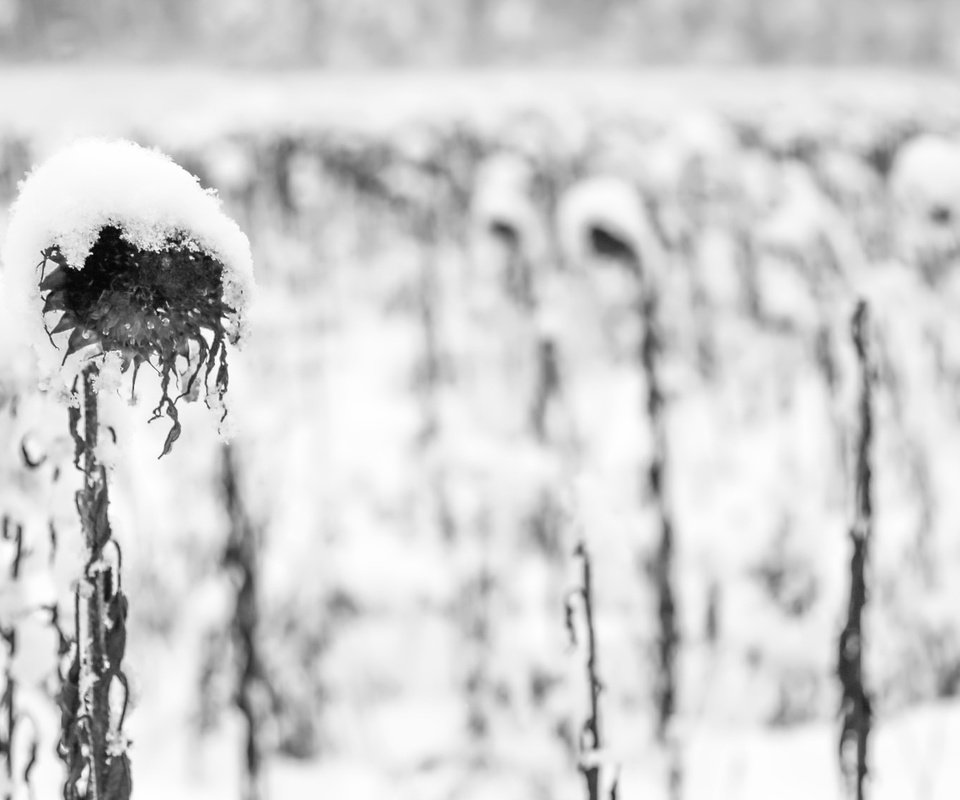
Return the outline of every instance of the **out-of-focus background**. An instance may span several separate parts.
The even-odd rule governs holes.
[[[4,0],[0,8],[0,39],[6,59],[60,60],[117,58],[152,61],[176,58],[243,65],[393,66],[505,63],[526,66],[546,61],[583,64],[716,63],[892,63],[930,67],[955,65],[960,13],[948,0],[800,0],[792,4],[745,0],[504,0],[407,0],[387,6],[372,0],[342,3],[325,0],[160,0],[145,7],[130,0],[102,0],[81,4],[60,0]]]
[[[867,573],[864,680],[873,696],[870,797],[954,798],[960,783],[960,496],[960,262],[960,93],[954,79],[960,10],[944,0],[683,0],[354,0],[165,0],[161,2],[0,0],[0,232],[19,180],[41,159],[79,135],[122,136],[165,151],[219,195],[252,242],[258,291],[247,349],[232,357],[228,449],[209,415],[185,405],[181,441],[158,462],[166,430],[147,425],[149,406],[111,412],[119,450],[111,473],[112,517],[131,606],[128,652],[134,798],[249,798],[249,720],[267,798],[572,800],[587,795],[577,764],[594,758],[624,799],[840,797],[838,639],[847,615],[860,380],[849,328],[856,298],[870,300],[875,365],[874,528]],[[15,683],[20,720],[11,758],[15,799],[57,797],[56,631],[44,606],[54,598],[68,630],[79,537],[66,410],[22,387],[1,389],[0,625],[5,635],[3,687]],[[656,734],[662,612],[658,544],[665,507],[677,539],[669,569],[679,637],[669,747]],[[593,754],[580,733],[590,713],[578,540],[590,553],[603,743]],[[633,255],[659,290],[661,414],[651,417]],[[666,458],[664,494],[648,485],[650,459]],[[23,528],[20,575],[10,576],[16,525]]]

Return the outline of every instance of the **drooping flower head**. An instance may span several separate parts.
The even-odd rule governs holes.
[[[895,214],[896,248],[900,256],[917,267],[929,283],[937,283],[960,258],[960,145],[955,140],[927,133],[904,144],[894,161],[890,178],[891,192]]]
[[[538,194],[537,176],[530,160],[511,151],[499,151],[486,158],[477,168],[474,193],[471,199],[471,213],[477,250],[482,260],[505,261],[501,279],[509,294],[526,306],[535,303],[535,271],[546,254],[546,234],[544,221],[537,204]],[[495,255],[499,250],[501,254],[499,258]]]
[[[658,268],[660,260],[660,247],[653,221],[638,188],[630,180],[614,175],[598,175],[585,178],[572,185],[560,199],[557,212],[557,227],[563,253],[568,262],[576,264],[593,257],[612,259],[626,265],[639,276],[649,279]]]
[[[175,401],[205,389],[207,402],[220,404],[227,387],[226,343],[237,343],[242,335],[245,306],[253,283],[249,242],[233,221],[223,214],[218,197],[200,187],[198,180],[162,154],[125,141],[84,140],[52,156],[23,181],[11,215],[3,259],[17,322],[29,334],[37,354],[42,379],[56,388],[67,387],[90,359],[101,358],[101,369],[115,363],[123,373],[147,363],[159,373],[162,393],[154,415],[166,415],[175,423],[165,451],[179,432]],[[171,382],[180,381],[180,393],[171,397]]]

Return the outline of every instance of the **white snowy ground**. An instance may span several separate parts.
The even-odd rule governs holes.
[[[518,436],[525,422],[517,400],[529,382],[532,326],[502,299],[487,264],[465,264],[461,253],[441,251],[440,337],[456,368],[456,382],[439,398],[443,433],[435,452],[424,455],[412,445],[421,419],[411,386],[423,339],[414,309],[421,251],[402,230],[321,186],[292,226],[260,210],[249,220],[230,202],[253,242],[260,293],[246,371],[231,384],[251,512],[265,523],[264,600],[278,631],[267,643],[296,701],[312,708],[309,687],[323,685],[318,753],[312,760],[269,759],[272,797],[555,799],[583,797],[581,782],[554,726],[582,715],[582,666],[565,641],[559,598],[574,578],[569,563],[545,558],[531,541],[525,518],[545,481],[578,488],[579,513],[594,552],[606,729],[611,761],[623,765],[621,798],[662,797],[662,770],[650,745],[648,644],[654,616],[636,564],[654,536],[648,513],[637,505],[637,481],[648,445],[640,419],[641,386],[629,356],[635,331],[617,297],[623,285],[593,284],[580,275],[557,281],[553,294],[568,382],[566,413],[556,425],[585,443],[580,471]],[[692,366],[693,331],[676,284],[671,418],[685,657],[681,698],[688,798],[838,797],[833,660],[846,580],[846,500],[830,402],[810,351],[812,297],[788,267],[770,267],[768,292],[802,329],[795,337],[758,332],[727,307],[733,273],[720,258],[711,277],[722,379],[704,384]],[[775,102],[813,129],[839,107],[875,97],[879,112],[931,107],[948,121],[960,91],[937,76],[866,74],[820,74],[486,74],[474,76],[329,76],[71,66],[0,71],[6,130],[27,133],[43,152],[80,132],[140,137],[230,158],[219,132],[332,124],[387,130],[396,120],[462,114],[483,126],[530,102],[558,110],[565,134],[582,119],[578,109],[664,114],[705,103],[750,108]],[[184,436],[171,456],[156,462],[166,430],[145,427],[144,409],[116,421],[128,466],[113,477],[113,522],[125,549],[132,612],[128,663],[136,702],[129,718],[136,797],[236,798],[240,773],[240,727],[229,710],[202,736],[197,723],[201,643],[229,614],[229,583],[216,571],[224,520],[216,498],[217,444],[205,414],[184,412]],[[873,757],[875,798],[954,798],[960,785],[960,707],[953,701],[916,707],[935,682],[931,651],[952,646],[959,616],[950,579],[960,564],[952,535],[957,509],[949,487],[960,457],[960,433],[949,390],[922,359],[914,374],[917,418],[948,421],[910,431],[930,452],[939,511],[930,547],[941,579],[929,588],[906,565],[919,512],[894,404],[881,398],[877,571],[882,588],[870,610],[876,634],[870,668],[883,694]],[[474,653],[464,638],[464,591],[484,565],[499,579],[491,604],[489,767],[470,769],[462,685]],[[438,537],[431,485],[440,463],[461,539],[452,547]],[[928,336],[923,292],[889,297],[905,309],[898,337]],[[783,603],[814,597],[798,618],[775,606],[756,576],[763,569],[784,570]],[[719,645],[702,642],[709,585],[721,590]],[[942,339],[953,342],[949,304],[930,318]],[[528,697],[534,674],[554,684],[538,706]],[[789,728],[764,724],[780,714]]]

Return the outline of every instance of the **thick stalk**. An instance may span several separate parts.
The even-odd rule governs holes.
[[[105,473],[96,456],[98,440],[98,404],[94,383],[98,374],[97,366],[90,365],[82,373],[84,442],[83,459],[83,486],[77,498],[88,557],[86,568],[78,588],[84,601],[81,607],[85,609],[86,631],[80,645],[83,695],[82,700],[88,735],[89,796],[95,800],[102,797],[106,774],[107,735],[110,727],[109,684],[107,673],[106,641],[105,630],[109,569],[103,562],[103,550],[111,535],[107,519],[107,489]]]
[[[839,640],[838,673],[842,690],[842,725],[839,742],[840,767],[847,781],[849,795],[859,800],[864,800],[867,774],[868,741],[871,728],[871,698],[865,686],[863,670],[863,619],[867,596],[865,569],[873,526],[872,474],[873,418],[872,380],[873,373],[869,337],[869,308],[862,300],[857,307],[852,320],[852,336],[858,359],[860,384],[859,429],[856,447],[855,498],[854,519],[849,534],[853,548],[850,565],[850,591],[847,619]]]
[[[128,800],[132,790],[128,757],[122,730],[126,699],[115,728],[110,701],[111,685],[116,678],[126,694],[127,684],[121,668],[126,641],[127,602],[119,583],[119,549],[113,542],[108,515],[109,500],[106,472],[96,455],[99,419],[96,386],[99,370],[92,362],[84,368],[81,377],[81,409],[71,411],[71,431],[77,446],[77,465],[83,473],[83,485],[75,496],[87,553],[87,562],[77,584],[76,607],[77,649],[60,694],[62,729],[59,749],[69,771],[63,794],[67,800]],[[117,560],[117,574],[105,557],[105,549],[113,543]]]

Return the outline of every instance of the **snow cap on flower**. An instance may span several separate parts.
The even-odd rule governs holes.
[[[502,151],[492,155],[479,165],[475,182],[476,188],[472,201],[472,215],[477,226],[485,232],[517,237],[517,244],[529,255],[539,255],[544,246],[544,235],[534,197],[536,180],[532,164],[524,157],[508,151]]]
[[[236,224],[225,215],[215,194],[202,188],[196,178],[161,153],[128,141],[82,140],[53,155],[21,182],[19,195],[12,208],[2,259],[14,310],[37,351],[45,378],[57,373],[65,353],[78,349],[66,337],[80,334],[102,344],[102,351],[135,349],[144,343],[129,331],[159,314],[156,325],[189,308],[175,309],[174,304],[193,301],[188,297],[193,267],[208,274],[208,296],[215,290],[223,314],[222,333],[231,342],[240,339],[244,308],[252,285],[252,262],[249,243]],[[115,310],[122,318],[106,319],[98,305],[98,294],[112,283],[116,300],[126,296],[129,307]],[[116,286],[118,275],[130,286]],[[64,374],[77,367],[64,363]],[[144,273],[132,278],[132,269]],[[48,345],[48,336],[60,351]]]
[[[597,176],[584,179],[575,184],[561,197],[557,214],[558,232],[565,257],[573,264],[581,263],[589,257],[598,255],[637,261],[636,265],[644,276],[657,269],[659,261],[659,246],[653,224],[639,191],[630,181],[614,176]]]

